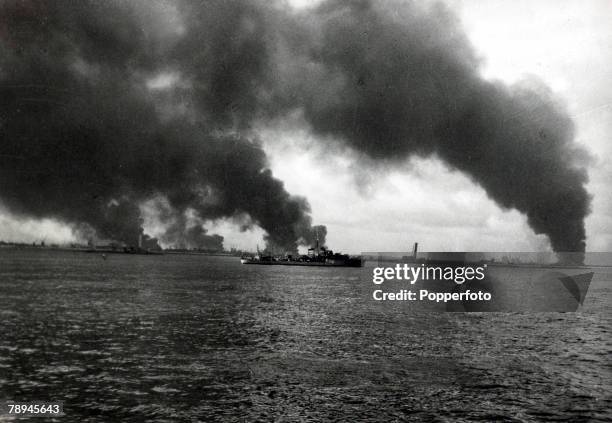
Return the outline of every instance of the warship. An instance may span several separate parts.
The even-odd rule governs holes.
[[[320,247],[318,238],[314,247],[308,248],[308,255],[300,255],[286,254],[281,256],[263,253],[259,251],[259,247],[257,247],[257,253],[253,255],[248,255],[242,256],[240,260],[242,264],[266,265],[295,266],[346,267],[362,267],[362,258],[359,256],[351,256],[347,254],[336,253],[324,246]]]

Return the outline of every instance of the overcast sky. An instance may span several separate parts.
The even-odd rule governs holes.
[[[440,160],[411,158],[402,171],[379,169],[377,174],[359,174],[350,153],[329,152],[306,131],[295,131],[295,125],[259,129],[275,175],[282,180],[290,193],[305,196],[311,204],[314,223],[328,225],[328,243],[333,249],[356,253],[362,251],[408,251],[417,240],[423,250],[533,251],[549,248],[546,237],[535,235],[520,212],[502,209],[486,196],[485,191],[459,172],[449,170]],[[482,76],[488,79],[498,79],[510,84],[530,75],[535,75],[544,81],[565,101],[576,124],[576,140],[591,152],[589,192],[593,195],[592,212],[586,221],[588,251],[612,251],[612,193],[608,185],[612,178],[611,145],[609,138],[612,128],[612,67],[612,2],[606,0],[596,1],[498,1],[449,1],[461,18],[465,30],[482,60]],[[5,213],[0,216],[0,239],[60,242],[70,240],[70,231],[58,222],[15,220]],[[242,233],[229,222],[220,221],[209,224],[210,230],[225,236],[225,247],[254,248],[255,244],[263,245],[261,230],[254,230]],[[295,1],[299,7],[309,7],[309,1]]]

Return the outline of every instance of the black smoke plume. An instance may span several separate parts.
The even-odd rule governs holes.
[[[305,199],[291,196],[271,173],[266,157],[257,139],[239,134],[211,109],[191,103],[187,96],[157,95],[148,85],[164,68],[166,62],[180,70],[182,65],[174,62],[169,46],[181,38],[163,26],[167,13],[162,3],[132,2],[1,2],[0,9],[0,161],[0,198],[13,213],[37,217],[54,217],[80,228],[90,227],[101,237],[116,239],[135,246],[143,233],[140,206],[150,199],[163,198],[178,222],[188,212],[200,221],[244,215],[265,230],[268,241],[294,251],[303,234],[311,232],[310,208]],[[210,239],[201,227],[171,226],[165,238],[191,246],[210,246]],[[215,247],[223,240],[213,236]]]
[[[548,235],[554,251],[585,251],[584,217],[589,213],[590,197],[585,188],[587,173],[583,166],[588,154],[575,144],[573,124],[564,107],[556,101],[548,88],[534,81],[510,87],[479,78],[479,62],[454,16],[442,5],[422,6],[396,2],[326,2],[312,13],[314,24],[309,36],[289,43],[298,62],[306,65],[298,73],[289,72],[287,79],[300,81],[280,91],[277,100],[302,109],[306,122],[318,133],[340,139],[375,159],[402,161],[409,155],[437,156],[454,168],[464,172],[485,189],[489,197],[505,208],[514,208],[526,214],[528,222],[535,232]]]
[[[264,152],[252,129],[256,125],[270,125],[297,112],[308,127],[322,139],[332,139],[385,163],[403,164],[412,155],[435,156],[470,176],[499,205],[524,212],[534,232],[547,234],[555,251],[585,251],[584,217],[588,214],[590,198],[586,190],[585,152],[573,142],[573,121],[547,88],[535,82],[510,87],[481,79],[479,61],[452,12],[440,4],[390,1],[327,1],[312,9],[296,12],[282,2],[231,1],[167,2],[159,1],[110,2],[3,2],[0,6],[0,179],[0,199],[14,212],[37,217],[54,217],[78,225],[86,223],[102,235],[130,239],[142,232],[138,208],[145,202],[159,197],[168,203],[174,223],[191,214],[197,222],[244,215],[267,232],[269,244],[295,250],[297,243],[312,244],[314,232],[306,199],[291,196],[269,170]],[[114,224],[117,208],[125,209],[125,228]],[[184,238],[192,226],[178,224]]]

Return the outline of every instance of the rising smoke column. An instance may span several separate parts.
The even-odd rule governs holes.
[[[584,217],[589,213],[590,197],[585,188],[587,173],[583,167],[587,153],[574,143],[573,124],[565,109],[543,84],[531,81],[511,87],[483,80],[479,75],[479,62],[454,16],[443,5],[418,6],[411,2],[388,1],[324,2],[310,17],[309,35],[288,44],[302,66],[297,75],[290,71],[277,97],[287,105],[301,109],[307,122],[316,133],[340,139],[375,159],[403,162],[410,155],[437,156],[453,168],[463,171],[486,190],[488,196],[504,208],[514,208],[526,214],[529,224],[535,232],[547,234],[555,251],[585,251]]]
[[[150,89],[149,84],[168,64],[179,70],[182,65],[172,62],[170,51],[178,37],[154,8],[164,4],[144,2],[1,2],[0,44],[0,199],[13,213],[35,217],[53,217],[81,228],[90,227],[101,237],[114,238],[135,246],[143,232],[140,205],[154,198],[164,198],[177,219],[190,212],[199,222],[247,214],[251,222],[265,229],[269,241],[294,251],[303,231],[309,232],[311,226],[310,209],[305,199],[291,196],[270,172],[265,154],[258,140],[235,132],[212,111],[190,104],[189,98],[164,99]],[[185,227],[184,238],[202,237],[202,230]],[[189,112],[179,112],[185,106]]]
[[[359,106],[351,111],[341,106],[330,111],[346,116],[352,114],[358,125],[326,126],[325,113],[313,112],[310,121],[326,130],[344,132],[348,127],[353,135],[378,133],[378,140],[389,138],[394,151],[377,153],[389,156],[409,152],[437,155],[450,165],[464,172],[484,188],[490,197],[503,207],[516,209],[526,214],[529,223],[536,233],[547,234],[555,251],[584,251],[585,230],[584,219],[589,210],[589,196],[586,191],[587,173],[581,166],[586,155],[573,141],[573,124],[563,106],[557,103],[548,89],[535,83],[509,87],[481,80],[478,75],[478,65],[453,17],[444,8],[436,7],[426,12],[426,22],[436,21],[438,25],[401,24],[378,10],[357,11],[351,10],[338,11],[340,20],[344,22],[346,15],[355,17],[357,27],[365,19],[372,23],[378,45],[393,45],[392,64],[385,64],[377,53],[365,63],[354,56],[347,60],[331,61],[343,70],[346,79],[372,81],[374,86],[363,89],[347,86],[342,88],[358,99]],[[330,38],[343,39],[342,34],[333,34],[338,28],[332,18],[327,31]],[[366,137],[352,136],[362,148],[368,149]],[[363,40],[353,40],[355,48],[363,45]],[[416,26],[421,31],[416,35],[411,28]],[[352,31],[343,25],[339,32]]]

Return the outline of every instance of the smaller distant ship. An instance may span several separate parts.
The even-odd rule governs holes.
[[[317,238],[315,247],[309,249],[307,255],[295,256],[288,254],[283,256],[265,255],[259,252],[259,247],[256,255],[241,256],[241,264],[272,265],[297,266],[341,267],[362,267],[362,259],[358,256],[352,256],[345,254],[335,253],[325,247],[319,247],[319,242]]]

